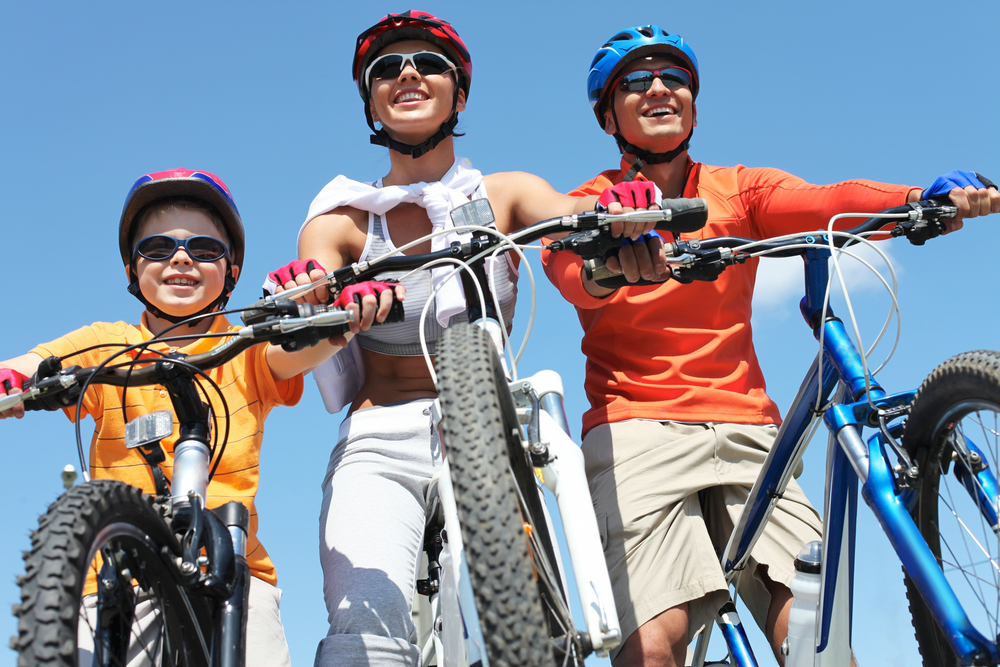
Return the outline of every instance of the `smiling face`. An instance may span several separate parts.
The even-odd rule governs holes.
[[[453,73],[422,75],[408,62],[396,78],[377,79],[371,82],[371,111],[374,122],[380,122],[393,139],[411,144],[418,144],[433,135],[452,115],[452,106],[457,83]],[[442,49],[429,42],[418,40],[393,42],[377,55],[392,53],[404,54],[430,51],[445,55]],[[465,93],[459,89],[455,113],[465,110]]]
[[[192,259],[184,248],[178,248],[171,258],[155,261],[139,256],[135,259],[135,267],[140,289],[144,297],[154,306],[165,313],[177,317],[193,315],[209,305],[222,294],[225,284],[226,271],[229,263],[225,258],[210,262],[202,262]],[[216,223],[203,211],[176,206],[172,206],[153,213],[140,225],[135,236],[136,243],[146,237],[159,234],[184,239],[196,236],[210,236],[220,240],[228,246],[229,242]],[[234,280],[238,277],[238,266],[231,268]]]
[[[605,130],[609,135],[619,131],[629,143],[654,153],[665,153],[677,147],[697,125],[696,108],[690,88],[683,86],[671,90],[665,86],[661,80],[655,79],[651,88],[642,92],[613,92],[614,115],[609,107],[605,114]],[[680,61],[660,55],[654,55],[632,61],[616,74],[616,79],[626,73],[638,70],[657,70],[671,66],[684,66]]]

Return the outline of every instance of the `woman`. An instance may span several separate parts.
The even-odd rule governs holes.
[[[332,412],[350,402],[349,417],[342,423],[324,482],[320,546],[330,630],[319,646],[315,664],[417,665],[420,655],[410,611],[423,539],[426,486],[442,459],[429,408],[436,394],[419,345],[419,315],[433,288],[450,269],[418,274],[406,281],[406,322],[375,327],[357,335],[360,350],[357,392],[331,404],[330,390],[344,392],[344,378],[336,379],[323,391]],[[300,268],[307,258],[329,270],[375,258],[450,224],[449,211],[470,199],[489,197],[499,231],[509,233],[545,218],[593,210],[597,198],[578,199],[557,193],[541,178],[517,171],[483,176],[454,152],[454,128],[469,96],[472,66],[467,48],[450,24],[422,11],[387,16],[358,37],[352,72],[365,105],[366,120],[375,133],[371,142],[390,148],[390,172],[370,185],[339,176],[315,198],[298,239]],[[444,326],[466,319],[459,280],[453,279],[438,294],[433,315],[424,327],[431,353]],[[516,294],[517,265],[511,260],[499,262],[493,275],[505,322],[511,322]],[[451,243],[447,235],[414,246],[406,253],[425,253]],[[320,384],[330,369],[320,368],[316,374]],[[320,277],[319,267],[307,275]]]

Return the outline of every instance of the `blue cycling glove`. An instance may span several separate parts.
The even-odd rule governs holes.
[[[997,190],[997,186],[987,178],[977,173],[960,170],[954,170],[937,178],[930,187],[925,190],[922,194],[922,198],[926,199],[932,196],[939,195],[946,195],[954,188],[964,188],[971,185],[979,189],[992,187]]]
[[[655,230],[653,230],[642,235],[633,241],[628,238],[624,238],[619,245],[620,248],[627,244],[632,245],[632,244],[645,243],[653,238],[658,237],[662,239],[661,235]]]

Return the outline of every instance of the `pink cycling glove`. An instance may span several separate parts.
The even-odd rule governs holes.
[[[326,270],[315,260],[309,259],[307,260],[297,260],[293,261],[287,265],[269,273],[263,285],[264,290],[269,294],[275,294],[277,287],[289,282],[294,282],[296,276],[303,274],[308,274],[316,268],[326,273]]]
[[[360,307],[363,296],[373,295],[377,300],[383,290],[393,290],[398,283],[392,282],[370,281],[365,281],[344,288],[332,305],[338,308],[343,308],[352,303],[357,303]]]
[[[653,205],[659,206],[662,196],[658,187],[652,181],[631,181],[617,184],[604,190],[597,201],[605,206],[613,202],[620,202],[624,207],[639,208],[648,208]]]
[[[0,368],[0,388],[5,393],[9,394],[14,387],[24,390],[25,386],[29,379],[28,377],[13,369],[5,368]]]

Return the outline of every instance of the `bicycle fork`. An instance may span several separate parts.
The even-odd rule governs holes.
[[[563,404],[563,388],[561,378],[553,371],[542,371],[531,377],[512,383],[511,390],[520,412],[526,412],[528,419],[529,448],[533,458],[545,462],[537,471],[542,483],[552,492],[557,502],[584,617],[590,648],[601,656],[621,643],[622,637],[609,577],[604,559],[598,527],[587,482],[582,451],[569,436]]]
[[[174,530],[184,529],[181,545],[182,554],[177,565],[184,586],[218,600],[212,620],[213,633],[209,649],[211,667],[244,667],[246,660],[245,645],[250,577],[249,567],[246,561],[246,547],[249,528],[249,511],[240,503],[231,501],[213,511],[206,509],[211,453],[208,444],[210,409],[201,399],[195,381],[186,372],[180,372],[170,360],[156,362],[159,379],[169,393],[181,432],[175,444],[173,472],[169,495]],[[151,448],[161,452],[159,441],[174,432],[171,412],[159,412],[139,416],[126,426],[127,447],[142,447],[147,457]],[[161,472],[158,487],[166,483]],[[197,631],[198,624],[192,620],[191,626]]]

